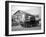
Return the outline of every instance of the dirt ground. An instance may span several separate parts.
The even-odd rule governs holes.
[[[41,26],[40,25],[35,27],[25,28],[20,25],[16,26],[12,26],[12,31],[17,31],[28,30],[37,30],[41,29]]]

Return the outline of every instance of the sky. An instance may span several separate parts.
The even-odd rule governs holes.
[[[30,6],[26,6],[18,5],[11,5],[11,14],[13,15],[17,10],[21,10],[33,15],[39,15],[40,18],[41,16],[41,7]]]

